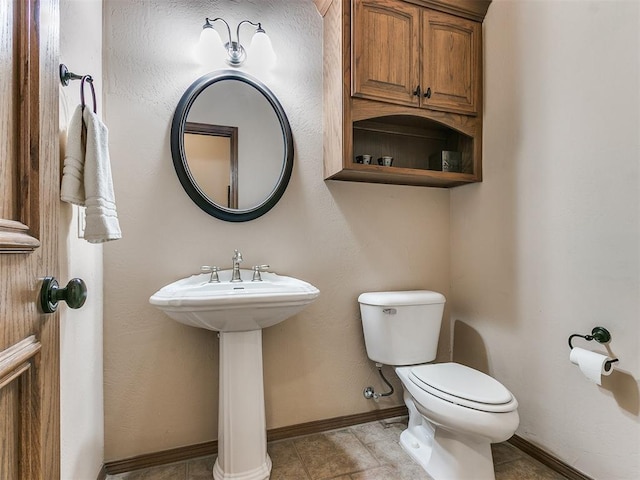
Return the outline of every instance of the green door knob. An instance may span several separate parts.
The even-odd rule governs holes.
[[[87,297],[87,288],[85,283],[82,279],[74,278],[67,283],[66,287],[60,288],[57,280],[53,277],[44,277],[40,293],[40,304],[41,308],[44,313],[52,313],[56,311],[58,306],[59,301],[66,301],[68,306],[73,309],[77,309],[83,306]]]

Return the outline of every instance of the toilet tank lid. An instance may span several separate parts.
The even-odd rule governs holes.
[[[413,291],[403,291],[371,292],[362,293],[358,298],[358,303],[363,304],[377,306],[397,306],[418,305],[443,304],[447,301],[444,296],[438,292],[423,290],[415,290]]]

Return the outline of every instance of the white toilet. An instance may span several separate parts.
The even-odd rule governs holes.
[[[519,423],[516,399],[500,382],[481,372],[457,363],[426,364],[435,359],[445,301],[445,296],[432,291],[366,292],[358,296],[368,357],[375,362],[393,366],[404,387],[404,399],[409,411],[409,426],[401,433],[400,444],[435,480],[495,480],[490,444],[505,441],[513,435]]]

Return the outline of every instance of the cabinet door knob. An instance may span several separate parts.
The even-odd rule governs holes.
[[[431,89],[429,86],[424,94],[424,97],[428,99],[431,98]]]
[[[419,84],[414,91],[413,94],[414,96],[418,96],[419,97],[421,93],[421,88]]]

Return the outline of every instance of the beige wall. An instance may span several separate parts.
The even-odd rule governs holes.
[[[634,479],[640,477],[639,370],[640,180],[639,176],[640,90],[640,6],[639,2],[605,1],[577,2],[573,1],[493,1],[485,21],[485,78],[484,183],[451,191],[452,319],[455,323],[454,358],[489,371],[512,390],[520,402],[521,423],[517,433],[595,479]],[[569,361],[568,335],[588,332],[598,324],[612,332],[611,353],[621,358],[618,370],[604,380],[601,388],[587,381]],[[597,345],[578,340],[575,345],[601,350]]]
[[[69,278],[80,277],[87,283],[89,297],[81,310],[70,310],[65,305],[61,306],[61,475],[61,480],[95,479],[103,463],[104,436],[103,379],[102,287],[103,283],[102,246],[89,244],[78,238],[78,220],[79,208],[61,202],[60,244],[61,248],[60,271],[59,283],[66,284]],[[102,87],[102,0],[60,0],[60,45],[61,61],[76,73],[90,73],[94,78],[100,114],[103,109],[101,97]],[[79,101],[80,82],[75,81],[66,87],[60,87],[60,112],[61,146],[66,138],[66,127]]]
[[[104,21],[105,99],[116,194],[124,239],[105,245],[105,458],[111,460],[216,439],[218,343],[214,333],[177,324],[148,304],[148,297],[165,284],[199,271],[200,264],[230,265],[234,247],[243,251],[246,266],[269,263],[274,271],[309,281],[322,291],[320,298],[303,313],[263,332],[267,425],[273,428],[402,404],[400,394],[379,403],[363,399],[362,389],[369,384],[382,388],[370,361],[366,358],[357,303],[357,294],[369,290],[427,288],[449,293],[449,194],[446,190],[322,181],[322,64],[321,19],[311,1],[275,0],[267,2],[204,1],[176,2],[105,0]],[[204,17],[221,15],[234,25],[244,18],[261,21],[272,40],[280,62],[271,74],[259,77],[275,92],[287,113],[295,140],[295,165],[291,181],[280,203],[262,218],[246,223],[225,223],[205,214],[190,201],[174,173],[169,146],[170,124],[175,107],[186,87],[202,73],[186,53],[196,44]],[[443,328],[440,359],[448,358],[448,328]]]

